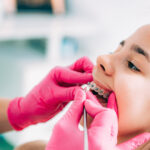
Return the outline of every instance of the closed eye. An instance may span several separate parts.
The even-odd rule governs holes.
[[[140,70],[130,61],[128,61],[128,68],[129,68],[134,71],[140,72]]]

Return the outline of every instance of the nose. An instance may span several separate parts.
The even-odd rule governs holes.
[[[113,74],[114,70],[113,72],[113,65],[111,57],[111,55],[100,55],[102,56],[98,56],[97,61],[97,67],[101,70],[107,75],[109,75],[109,76]]]

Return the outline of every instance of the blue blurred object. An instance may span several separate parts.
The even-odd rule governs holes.
[[[61,48],[61,56],[64,58],[73,58],[78,52],[78,43],[76,39],[71,37],[64,37],[62,41]]]
[[[0,135],[0,150],[13,150],[14,146],[13,148],[13,144],[12,146],[9,142],[8,143],[2,135]]]
[[[40,4],[37,0],[37,2],[35,1],[29,2],[31,1],[17,0],[17,12],[48,12],[52,13],[52,8],[51,4],[48,0],[40,2]]]

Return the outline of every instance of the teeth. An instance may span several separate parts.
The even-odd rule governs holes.
[[[91,83],[90,86],[90,87],[93,91],[94,89],[95,91],[96,85],[95,83]]]
[[[91,82],[88,82],[87,85],[91,85]]]
[[[106,99],[107,97],[108,99],[109,93],[107,92],[108,93],[104,92],[104,89],[100,89],[99,86],[98,88],[94,82],[88,82],[88,84],[86,85],[90,86],[88,87],[98,93],[100,96],[104,96],[102,97]]]
[[[98,88],[97,87],[94,89],[97,93],[98,92]]]
[[[103,95],[104,94],[104,90],[103,89],[99,89],[98,92],[99,95]]]

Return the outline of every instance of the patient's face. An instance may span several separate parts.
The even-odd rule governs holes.
[[[150,25],[140,27],[136,32],[123,42],[119,46],[112,54],[106,55],[102,55],[97,58],[97,63],[93,71],[93,78],[102,84],[107,88],[115,92],[117,101],[119,118],[119,136],[123,136],[131,134],[137,134],[146,131],[150,131]],[[143,49],[145,52],[144,54]]]

